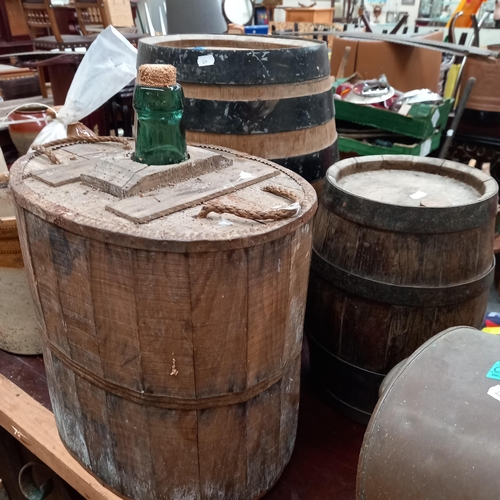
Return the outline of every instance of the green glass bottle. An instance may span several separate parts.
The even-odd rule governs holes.
[[[176,71],[174,67],[169,65],[148,65],[139,66],[138,79],[135,89],[133,104],[136,115],[136,149],[133,159],[138,162],[150,165],[165,165],[183,162],[188,159],[184,126],[183,122],[184,98],[182,87],[176,82]]]

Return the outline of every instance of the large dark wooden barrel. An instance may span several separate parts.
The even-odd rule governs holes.
[[[44,355],[52,404],[61,439],[76,459],[116,492],[134,500],[219,499],[249,500],[261,497],[276,482],[290,458],[294,446],[299,403],[301,346],[312,237],[311,223],[316,207],[316,194],[311,185],[297,175],[273,163],[235,152],[188,147],[190,159],[182,164],[150,167],[131,161],[129,151],[114,143],[96,144],[67,144],[52,151],[62,164],[53,166],[46,156],[22,157],[11,170],[11,186],[17,206],[22,249],[43,331]]]
[[[327,45],[321,41],[272,37],[229,35],[175,35],[140,39],[139,43],[138,64],[168,63],[175,66],[185,93],[185,123],[188,141],[196,143],[219,145],[271,160],[299,174],[311,183],[323,180],[327,169],[338,159],[337,138]]]
[[[379,385],[389,370],[436,333],[454,325],[481,326],[493,277],[493,243],[495,218],[497,207],[497,182],[481,171],[449,161],[401,156],[373,156],[340,161],[328,171],[314,227],[311,272],[305,326],[310,348],[312,373],[330,400],[348,416],[366,423],[377,401]]]
[[[498,465],[500,458],[500,438],[498,388],[500,373],[500,337],[465,327],[453,327],[433,337],[392,373],[368,426],[361,451],[357,477],[357,500],[481,499],[497,498],[500,488]]]

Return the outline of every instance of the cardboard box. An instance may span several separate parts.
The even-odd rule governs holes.
[[[115,27],[134,27],[134,21],[132,15],[132,11],[131,7],[130,0],[105,0],[104,3],[105,8],[107,17],[110,24]]]
[[[427,88],[437,93],[440,75],[441,53],[434,50],[412,47],[386,42],[366,40],[359,40],[334,37],[331,61],[331,75],[336,76],[346,47],[350,45],[351,51],[343,75],[351,75],[357,72],[364,79],[378,78],[381,74],[385,74],[391,86],[400,91],[405,92],[416,89]],[[443,31],[438,31],[423,35],[417,35],[420,38],[438,41],[443,41]]]

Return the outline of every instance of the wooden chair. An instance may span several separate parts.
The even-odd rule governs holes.
[[[75,1],[75,6],[78,18],[79,26],[82,34],[86,36],[95,31],[94,29],[101,30],[108,26],[110,24],[107,18],[105,6],[103,0],[88,0],[86,1]]]
[[[106,8],[106,0],[88,0],[80,1],[76,0],[75,5],[80,29],[83,35],[88,36],[93,33],[97,33],[101,31],[111,24]],[[117,30],[131,43],[136,44],[138,39],[139,39],[145,35],[137,34],[135,27],[117,27]]]
[[[22,5],[30,36],[33,42],[34,49],[50,50],[55,49],[63,50],[69,48],[73,50],[81,47],[88,48],[96,36],[65,35],[61,35],[54,12],[49,0],[23,0]],[[54,35],[46,36],[38,36],[41,30],[49,30]]]

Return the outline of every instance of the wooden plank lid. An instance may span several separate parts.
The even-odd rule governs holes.
[[[80,235],[125,246],[179,252],[212,251],[247,247],[273,240],[292,232],[311,218],[316,210],[316,195],[314,189],[298,175],[274,163],[230,150],[209,146],[188,146],[190,159],[180,164],[161,166],[148,166],[131,160],[131,152],[119,144],[106,142],[90,144],[74,142],[53,147],[51,151],[59,163],[55,166],[49,156],[37,154],[21,158],[13,167],[11,174],[11,186],[16,202],[25,209],[50,222]]]

